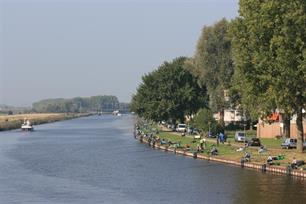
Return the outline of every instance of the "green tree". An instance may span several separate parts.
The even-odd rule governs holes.
[[[199,110],[193,119],[193,123],[192,121],[193,126],[200,130],[202,132],[206,132],[210,131],[214,133],[216,133],[220,130],[216,129],[218,128],[218,125],[216,121],[213,117],[213,115],[212,111],[207,108],[203,108]]]
[[[305,62],[306,52],[305,47],[306,29],[306,16],[305,11],[306,5],[306,1],[302,0],[283,1],[273,0],[266,1],[250,0],[240,0],[239,16],[234,22],[232,27],[235,65],[243,80],[244,93],[242,98],[250,97],[252,100],[251,104],[262,114],[267,113],[276,108],[290,115],[296,112],[297,116],[296,120],[298,136],[298,151],[303,152],[303,124],[302,109],[305,108],[306,92],[306,69]]]
[[[187,62],[186,65],[191,71],[194,75],[198,76],[202,84],[207,87],[209,98],[209,106],[213,112],[220,112],[221,117],[220,122],[221,125],[224,129],[224,109],[230,106],[229,102],[225,100],[225,92],[230,88],[231,84],[231,79],[234,71],[232,59],[231,54],[231,40],[228,34],[229,26],[229,22],[224,18],[212,26],[205,26],[197,44],[196,53],[193,59]]]
[[[133,97],[131,106],[131,110],[144,117],[156,121],[170,121],[175,122],[178,120],[183,122],[186,115],[191,115],[196,113],[198,109],[207,105],[207,100],[206,89],[201,88],[197,82],[197,79],[189,71],[184,68],[184,64],[186,60],[186,57],[175,58],[172,62],[165,62],[156,70],[142,77],[142,82],[138,88],[136,93]]]

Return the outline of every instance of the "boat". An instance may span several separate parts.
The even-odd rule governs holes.
[[[34,128],[30,121],[25,119],[23,124],[21,126],[21,130],[24,131],[33,131],[34,129]]]
[[[114,110],[112,114],[116,116],[122,116],[122,114],[118,111],[120,110],[115,110],[115,112]]]

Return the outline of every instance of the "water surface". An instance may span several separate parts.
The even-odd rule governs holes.
[[[0,132],[0,203],[153,203],[287,203],[303,203],[306,199],[306,181],[282,175],[276,175],[254,171],[217,163],[194,159],[152,149],[145,145],[133,139],[133,117],[127,115],[122,117],[106,116],[95,116],[70,120],[37,126],[35,132],[23,132],[19,130]]]

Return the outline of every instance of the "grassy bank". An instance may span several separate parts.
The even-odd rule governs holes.
[[[84,113],[31,113],[33,114],[28,114],[8,115],[0,115],[0,131],[15,129],[19,129],[25,118],[29,119],[33,125],[37,125],[45,123],[47,123],[64,120],[80,117],[84,116],[88,116],[90,114]]]
[[[288,166],[289,163],[291,163],[294,157],[299,160],[303,160],[306,161],[306,153],[298,153],[293,149],[289,150],[285,149],[281,149],[280,144],[282,140],[268,139],[262,139],[261,142],[268,150],[264,153],[258,153],[258,147],[247,147],[245,151],[237,151],[238,147],[242,147],[245,145],[242,143],[237,143],[233,141],[223,144],[220,143],[217,147],[219,153],[216,157],[223,159],[235,161],[239,162],[244,155],[246,151],[251,153],[251,162],[263,164],[266,163],[267,158],[269,155],[274,156],[280,155],[284,155],[285,159],[281,160],[278,160],[274,162],[277,165],[284,166]],[[184,146],[188,144],[192,149],[191,151],[195,151],[197,146],[199,143],[199,139],[193,139],[193,137],[187,136],[182,137],[178,134],[174,132],[162,132],[157,135],[162,139],[176,143],[176,142],[180,142]],[[206,139],[207,143],[205,151],[200,154],[208,155],[212,145],[216,145],[216,139]],[[305,165],[301,167],[306,167]]]

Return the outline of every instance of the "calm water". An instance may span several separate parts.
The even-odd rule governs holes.
[[[22,132],[18,130],[4,132],[0,132],[0,203],[117,203],[244,203],[299,203],[303,203],[306,199],[306,181],[285,176],[265,174],[259,172],[185,157],[150,149],[149,147],[134,140],[132,134],[133,120],[131,116],[116,117],[110,116],[95,116],[36,126],[36,132]]]

